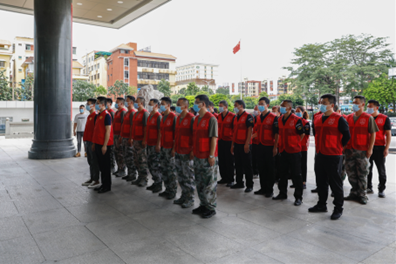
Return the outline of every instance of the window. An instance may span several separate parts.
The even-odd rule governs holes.
[[[0,61],[0,67],[5,67],[5,61]]]
[[[99,79],[99,75],[100,76],[98,72],[97,77],[97,79]]]
[[[129,58],[124,58],[124,66],[127,66],[128,68],[129,64]]]
[[[97,64],[97,69],[100,69],[100,64]]]
[[[73,55],[76,55],[76,49],[78,48],[74,47],[73,48]]]
[[[22,56],[18,56],[18,59],[22,59]]]
[[[19,46],[22,46],[22,43],[18,43]]]
[[[29,51],[32,50],[31,47],[31,45],[27,44],[26,43],[26,48],[25,49]]]
[[[18,72],[22,72],[22,69],[18,69]]]
[[[127,79],[129,78],[129,72],[128,71],[124,71],[124,78]]]

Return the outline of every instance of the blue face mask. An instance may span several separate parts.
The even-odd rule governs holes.
[[[129,107],[129,103],[127,102],[125,102],[125,107],[129,108],[127,107]]]
[[[352,109],[355,113],[356,112],[360,110],[360,109],[359,105],[355,104],[353,104]]]
[[[84,109],[80,109],[80,113],[84,113]]]
[[[180,114],[182,111],[180,106],[176,106],[176,107],[175,111]]]
[[[320,112],[324,113],[327,112],[327,105],[320,104],[319,107]]]
[[[199,104],[194,104],[193,108],[195,112],[199,112],[200,110],[199,106],[197,105]]]
[[[295,112],[296,116],[301,118],[302,116],[302,112],[296,112],[296,114]]]
[[[100,109],[100,108],[98,104],[95,104],[95,108],[98,112]]]
[[[280,113],[282,114],[286,114],[287,113],[286,108],[287,107],[280,107]]]
[[[221,114],[224,110],[224,108],[223,107],[219,107],[219,111]]]
[[[265,106],[260,105],[259,104],[258,109],[260,112],[264,112],[265,110]]]
[[[117,110],[119,106],[118,103],[115,103],[115,107]]]
[[[375,108],[369,108],[368,106],[367,111],[368,114],[373,114],[375,112],[374,109]]]
[[[162,113],[161,109],[158,109],[158,112],[161,113]]]
[[[239,113],[239,108],[235,107],[234,106],[234,111],[235,113]]]
[[[90,111],[91,109],[90,105],[87,104],[86,107],[87,111]]]
[[[160,108],[162,112],[165,112],[166,110],[165,106],[163,105],[161,105]]]
[[[138,103],[134,103],[134,108],[138,109],[139,105],[138,107]]]

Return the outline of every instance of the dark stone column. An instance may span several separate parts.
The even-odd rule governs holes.
[[[72,137],[71,116],[71,72],[72,50],[72,0],[34,0],[34,72],[35,76],[34,81],[34,137],[32,146],[28,154],[29,159],[55,159],[72,157],[76,152]]]

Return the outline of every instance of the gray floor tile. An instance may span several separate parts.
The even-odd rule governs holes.
[[[49,210],[59,208],[63,206],[55,199],[50,195],[49,194],[45,196],[36,197],[32,198],[25,198],[14,201],[15,204],[19,212],[23,214]]]
[[[13,217],[5,218],[1,218],[0,221],[0,240],[6,240],[19,237],[24,236],[30,235],[29,231],[26,227],[25,224],[20,216],[15,216]]]
[[[47,260],[57,260],[64,259],[90,252],[107,248],[96,236],[92,234],[89,230],[82,226],[72,226],[66,228],[60,229],[34,234],[33,235],[40,249],[44,255]]]
[[[106,204],[101,204],[89,203],[87,204],[79,205],[77,206],[67,207],[67,210],[72,214],[80,221],[86,223],[108,219],[121,217],[123,214]]]
[[[392,264],[396,263],[396,248],[392,247],[387,247],[385,248],[384,248],[372,255],[363,261],[364,264]]]
[[[10,196],[13,200],[25,199],[29,199],[35,197],[48,196],[49,194],[45,189],[39,186],[34,187],[28,186],[11,186],[6,188]]]
[[[236,214],[245,212],[251,210],[255,209],[260,208],[260,206],[254,205],[237,200],[233,199],[225,199],[219,198],[217,202],[217,210],[229,214]]]
[[[10,196],[8,191],[7,191],[4,186],[4,189],[0,189],[0,202],[12,201],[10,200],[12,200]]]
[[[211,264],[265,264],[282,264],[283,262],[278,261],[258,252],[251,249],[247,249],[242,251],[234,253],[231,254],[216,260],[213,262],[208,262]]]
[[[16,207],[13,202],[9,201],[1,201],[0,204],[0,219],[6,217],[8,217],[13,216],[18,214],[18,211]]]
[[[4,241],[0,241],[0,263],[9,264],[35,264],[43,262],[44,258],[31,235],[26,236],[8,240]]]
[[[118,198],[112,201],[107,201],[106,203],[120,212],[126,215],[134,214],[156,209],[159,207],[139,197],[135,196],[131,196],[131,197]]]
[[[77,256],[62,260],[54,262],[52,263],[61,264],[86,264],[90,263],[101,264],[122,264],[126,263],[111,250],[109,249],[103,249],[105,250],[93,251],[95,252],[90,252]]]

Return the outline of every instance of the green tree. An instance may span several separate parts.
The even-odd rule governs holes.
[[[281,104],[281,101],[278,99],[274,99],[276,100],[271,100],[270,103],[270,107],[276,106]]]
[[[123,82],[124,81],[117,80],[114,84],[113,86],[108,87],[108,92],[110,95],[114,95],[115,97],[120,96],[120,97],[124,97],[129,94],[133,94],[131,90],[131,87],[127,86],[129,85]]]
[[[0,101],[5,101],[12,100],[12,88],[8,85],[10,84],[7,77],[5,75],[5,71],[7,70],[0,70]]]
[[[19,93],[18,99],[22,101],[29,101],[33,100],[34,90],[34,78],[33,74],[28,74],[23,85],[21,81],[19,84],[21,88],[19,89],[17,89],[18,95]]]
[[[73,91],[72,100],[75,101],[85,101],[89,98],[95,97],[96,87],[94,84],[84,81],[80,80],[74,80],[73,83]]]
[[[220,94],[229,95],[229,89],[223,88],[219,88],[216,90],[216,94]]]
[[[95,91],[95,95],[96,97],[101,96],[107,96],[107,90],[104,86],[100,85],[102,86],[97,87]]]
[[[173,94],[175,95],[171,95],[171,97],[170,97],[172,101],[172,104],[175,105],[177,104],[177,100],[182,97],[184,96],[179,94]]]
[[[170,82],[163,79],[162,78],[158,85],[158,90],[164,94],[164,96],[169,97],[171,94]]]
[[[373,80],[364,91],[364,95],[367,99],[371,99],[376,100],[386,107],[387,109],[389,104],[393,104],[393,109],[396,109],[396,82],[395,78],[391,78],[390,80],[386,74],[382,74],[381,76]]]
[[[137,91],[138,93],[137,88],[136,86],[130,86],[128,87],[128,91],[127,95],[137,95]]]
[[[246,107],[246,109],[254,109],[255,105],[259,104],[258,103],[259,98],[253,97],[246,97],[242,99],[244,100]]]
[[[197,94],[200,90],[198,86],[194,83],[196,82],[192,82],[188,84],[185,95],[193,95]]]
[[[186,95],[186,88],[183,88],[179,90],[178,94],[181,95]]]
[[[189,95],[184,97],[188,100],[189,100],[189,108],[193,107],[195,100],[195,96],[193,95]]]
[[[299,105],[304,105],[304,101],[301,97],[300,95],[294,94],[283,94],[278,97],[279,103],[279,105],[282,101],[287,100],[291,100],[293,103],[293,108],[297,108],[295,107]]]
[[[212,94],[209,98],[211,102],[212,101],[214,103],[215,107],[218,107],[220,101],[224,100],[228,102],[229,107],[234,104],[231,101],[226,95],[217,93],[213,95]],[[232,107],[231,108],[232,110]]]
[[[268,94],[264,91],[259,93],[259,98],[263,97],[267,97],[268,99]]]
[[[213,90],[209,88],[210,87],[206,85],[202,87],[201,91],[208,93],[209,95],[213,95],[214,94]]]

